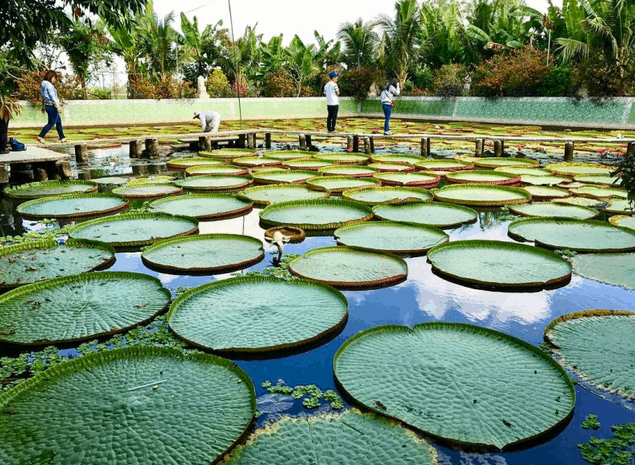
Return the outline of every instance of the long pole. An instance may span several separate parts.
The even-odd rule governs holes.
[[[236,67],[236,86],[238,99],[239,109],[239,115],[240,127],[242,130],[242,114],[240,90],[240,86],[239,77],[240,79],[239,64],[236,55],[236,50],[234,34],[233,21],[231,7],[231,0],[228,0],[230,23],[232,38],[232,45]]]

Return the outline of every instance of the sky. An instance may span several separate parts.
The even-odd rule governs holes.
[[[347,22],[354,23],[360,16],[364,22],[371,21],[382,13],[394,17],[395,0],[319,0],[310,2],[305,0],[231,0],[231,6],[235,38],[242,36],[246,26],[256,25],[256,34],[263,34],[263,39],[266,43],[272,37],[283,32],[283,45],[287,46],[296,33],[305,44],[315,43],[313,31],[317,30],[327,41],[335,38],[341,24]],[[198,19],[200,32],[208,24],[215,24],[222,18],[224,27],[230,28],[228,0],[181,0],[177,2],[170,0],[154,0],[154,9],[160,18],[174,10],[176,17],[174,27],[180,31],[180,12],[184,12],[191,21],[195,15]],[[526,0],[527,5],[545,13],[548,6],[547,0]],[[554,0],[555,6],[561,6],[561,0]]]

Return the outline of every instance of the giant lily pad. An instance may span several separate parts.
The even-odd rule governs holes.
[[[188,167],[185,171],[186,175],[191,176],[223,175],[238,176],[249,175],[249,169],[232,165],[219,164],[217,165],[200,165]]]
[[[371,208],[357,202],[332,199],[313,199],[282,202],[268,206],[260,213],[261,221],[268,226],[277,226],[286,225],[298,227],[308,231],[337,229],[342,226],[370,220],[373,215]]]
[[[76,180],[56,181],[51,180],[39,182],[23,184],[18,186],[8,188],[4,190],[4,195],[10,198],[26,200],[49,196],[53,196],[77,193],[88,193],[95,192],[99,189],[96,183],[89,181]]]
[[[438,202],[412,203],[381,205],[373,207],[373,212],[379,219],[401,222],[410,222],[427,225],[440,228],[454,228],[466,224],[477,222],[478,215],[476,211],[470,208],[448,203]]]
[[[305,158],[301,159],[298,159],[283,161],[282,166],[295,170],[307,170],[316,171],[320,168],[333,165],[333,163],[327,161],[319,160],[312,158]]]
[[[493,330],[465,324],[430,322],[411,327],[391,325],[375,327],[357,334],[343,344],[334,357],[334,370],[337,381],[354,399],[369,409],[400,420],[421,430],[454,443],[502,449],[536,438],[556,428],[570,417],[575,403],[575,390],[565,371],[545,353],[521,340]]]
[[[251,174],[257,184],[293,184],[295,183],[300,184],[304,183],[309,179],[316,176],[314,171],[290,170],[270,170]]]
[[[221,160],[217,160],[203,157],[192,157],[188,158],[182,158],[172,159],[168,161],[166,167],[173,170],[180,169],[178,170],[185,169],[195,166],[207,166],[220,165],[223,163]]]
[[[141,185],[129,185],[122,187],[113,189],[112,193],[131,199],[153,199],[167,196],[181,194],[182,188],[171,185],[157,184],[143,184]]]
[[[240,446],[231,453],[222,465],[272,464],[283,465],[335,463],[374,465],[403,465],[415,463],[419,465],[432,465],[437,463],[434,449],[395,422],[371,413],[362,414],[356,410],[350,410],[341,415],[323,415],[304,418],[285,418],[275,423],[269,428],[258,431],[248,441],[248,445]]]
[[[545,330],[545,339],[555,347],[554,352],[561,356],[561,363],[579,375],[584,381],[588,381],[601,389],[616,392],[630,399],[635,399],[635,366],[631,354],[635,353],[635,313],[624,311],[598,310],[590,310],[561,316],[550,323]]]
[[[355,178],[343,176],[318,176],[310,178],[306,182],[307,186],[313,190],[326,191],[332,193],[341,193],[344,191],[349,189],[376,186],[380,185],[380,181],[373,178]]]
[[[517,288],[543,288],[566,284],[571,280],[572,265],[557,254],[531,246],[501,241],[479,240],[465,240],[439,245],[428,252],[428,260],[432,265],[433,269],[442,275],[465,283],[498,289]]]
[[[439,175],[427,173],[404,173],[382,172],[374,175],[373,177],[381,181],[382,185],[405,186],[427,188],[437,187],[441,179]]]
[[[207,194],[191,194],[164,198],[156,200],[150,203],[150,207],[152,211],[165,213],[173,215],[183,215],[202,220],[212,220],[242,216],[247,214],[253,210],[253,202],[228,194],[221,194],[209,193]]]
[[[209,151],[200,151],[199,154],[202,157],[215,159],[222,160],[232,160],[236,158],[247,157],[254,157],[258,155],[257,150],[253,149],[231,148],[226,148]]]
[[[613,177],[609,175],[599,175],[583,175],[575,176],[574,180],[578,182],[602,185],[613,186],[619,186],[622,182],[622,178],[618,177]]]
[[[411,164],[405,163],[374,162],[367,166],[379,172],[410,172],[415,170],[415,166]]]
[[[40,198],[25,202],[19,205],[16,210],[18,214],[27,219],[37,220],[46,218],[63,219],[85,217],[111,214],[126,209],[130,203],[121,196],[115,194],[101,193],[95,193],[91,194],[72,194],[60,196],[49,196]]]
[[[347,165],[334,165],[330,166],[324,167],[318,169],[318,173],[322,175],[331,176],[363,177],[371,177],[377,172],[373,169],[365,166]]]
[[[444,176],[448,182],[453,183],[487,184],[504,185],[514,185],[520,183],[520,176],[499,172],[495,172],[491,170],[463,170],[461,171],[450,172]]]
[[[173,184],[175,178],[173,176],[165,175],[152,175],[150,176],[133,178],[129,180],[128,185],[129,187],[133,186],[144,185],[154,185],[152,184],[168,185]]]
[[[629,289],[635,289],[635,253],[609,253],[605,254],[579,254],[571,258],[575,273],[586,278],[605,283],[622,287]]]
[[[373,155],[370,160],[374,163],[378,162],[385,163],[402,163],[409,164],[413,165],[421,161],[426,161],[420,155],[394,154],[385,154],[381,155]]]
[[[568,197],[572,195],[570,191],[556,187],[544,186],[530,186],[532,185],[523,187],[525,190],[531,194],[533,200],[541,200],[560,199]]]
[[[343,153],[329,153],[327,154],[317,154],[313,157],[316,159],[329,162],[335,164],[363,164],[369,160],[369,157],[363,155]]]
[[[550,175],[521,175],[520,179],[522,183],[528,184],[534,186],[550,186],[557,185],[565,181],[568,181],[568,178]]]
[[[148,321],[165,308],[170,300],[170,292],[162,287],[161,282],[156,278],[141,273],[115,272],[104,271],[97,273],[85,273],[49,279],[17,288],[0,296],[0,341],[15,344],[38,345],[65,342],[81,341],[103,335],[117,333],[144,322]]]
[[[313,157],[314,153],[309,151],[291,150],[281,150],[279,151],[268,151],[263,153],[263,156],[269,158],[273,158],[286,161],[300,158],[309,158]]]
[[[550,217],[573,218],[587,220],[595,218],[600,215],[598,210],[581,206],[568,205],[545,202],[525,204],[510,207],[512,212],[519,215],[534,217]]]
[[[435,199],[446,202],[472,206],[494,206],[513,205],[527,203],[531,200],[531,194],[525,190],[520,188],[506,186],[459,184],[457,185],[449,185],[442,188],[433,190]]]
[[[491,157],[485,158],[478,158],[474,160],[474,166],[482,168],[495,168],[503,166],[508,167],[514,166],[521,167],[529,167],[533,166],[538,167],[539,165],[539,161],[531,159],[521,158],[492,157]]]
[[[626,189],[595,186],[584,186],[570,190],[573,194],[577,196],[587,197],[599,199],[603,199],[618,198],[626,199],[628,195]]]
[[[374,221],[337,228],[334,234],[338,244],[364,249],[406,254],[421,254],[433,247],[449,240],[448,235],[439,229],[423,225],[411,223],[399,223],[388,221]]]
[[[373,252],[345,247],[324,247],[310,250],[301,257],[297,258],[290,262],[289,267],[290,272],[296,276],[331,285],[342,289],[371,288],[389,286],[405,280],[407,276],[407,263],[397,255],[384,252]]]
[[[534,176],[550,176],[553,174],[551,172],[545,169],[538,168],[537,165],[532,165],[528,166],[504,166],[493,169],[497,172],[502,172],[521,176],[525,175]],[[568,180],[570,178],[565,178]]]
[[[107,268],[115,262],[115,250],[109,245],[102,242],[90,241],[79,239],[69,239],[62,246],[52,239],[39,241],[27,242],[20,244],[0,247],[0,289],[11,288],[47,279]]]
[[[552,200],[552,203],[556,204],[571,205],[581,206],[596,209],[604,208],[607,204],[607,202],[603,202],[599,200],[583,197],[574,197],[571,196],[563,198],[557,198]]]
[[[198,233],[198,221],[192,217],[172,215],[164,213],[158,212],[154,213],[129,213],[111,216],[82,222],[69,229],[69,237],[101,241],[111,244],[115,249],[134,248],[149,245],[161,239]]]
[[[628,228],[635,230],[635,217],[626,215],[614,215],[609,218],[609,222],[615,226],[618,226]]]
[[[259,157],[242,157],[231,160],[233,165],[251,168],[257,167],[274,166],[283,164],[281,160],[275,158]]]
[[[605,222],[569,219],[528,218],[514,221],[509,226],[508,235],[516,240],[525,241],[535,241],[536,245],[556,249],[568,249],[580,252],[623,252],[635,250],[635,231],[624,228],[613,226]]]
[[[441,159],[437,160],[429,159],[425,159],[414,163],[417,167],[423,170],[453,171],[464,170],[470,170],[474,168],[474,163],[467,163],[455,160],[445,160]]]
[[[610,167],[586,163],[553,163],[555,164],[550,164],[545,167],[548,170],[557,175],[569,176],[590,175],[594,174],[605,175],[609,175],[612,170]]]
[[[271,204],[295,200],[302,200],[326,198],[330,195],[328,191],[324,192],[314,191],[303,185],[267,185],[248,188],[241,192],[241,195],[253,202],[253,204],[259,207],[264,207]]]
[[[425,201],[432,200],[433,196],[428,190],[414,187],[388,186],[370,186],[372,187],[359,188],[347,190],[341,194],[346,199],[359,202],[368,205],[372,206],[384,203],[396,203],[408,201]]]
[[[603,210],[608,213],[627,215],[631,215],[635,214],[635,204],[631,204],[628,200],[624,199],[611,199]]]
[[[232,362],[215,356],[201,353],[184,354],[174,349],[130,347],[86,355],[48,369],[45,376],[36,376],[10,391],[0,399],[0,410],[11,413],[0,415],[0,462],[7,464],[27,463],[48,464],[103,464],[122,463],[129,464],[150,463],[158,465],[211,463],[221,457],[243,434],[252,420],[255,410],[255,390],[249,376]]]
[[[264,257],[263,245],[261,241],[253,237],[229,234],[208,234],[168,239],[157,243],[145,249],[141,256],[142,260],[149,268],[173,274],[208,274],[231,270],[236,270],[245,268],[261,261]]]
[[[206,284],[188,291],[173,302],[168,315],[170,328],[181,338],[197,346],[220,351],[243,352],[257,352],[287,349],[313,342],[342,328],[348,316],[348,302],[342,294],[329,286],[302,280],[287,280],[259,277],[238,277]]]
[[[198,191],[228,191],[240,189],[248,186],[252,183],[252,179],[250,177],[240,176],[218,175],[209,175],[205,176],[193,176],[176,182],[177,185],[187,190]]]

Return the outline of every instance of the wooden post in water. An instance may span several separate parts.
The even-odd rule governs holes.
[[[75,156],[77,163],[85,163],[88,161],[87,144],[85,143],[80,143],[82,144],[77,144],[74,146],[75,152]]]
[[[358,152],[359,150],[359,136],[355,135],[351,137],[353,137],[353,144],[352,151],[354,152]]]
[[[370,137],[363,137],[364,146],[364,150],[365,154],[371,154],[371,146]]]
[[[429,138],[421,138],[420,146],[421,156],[427,158],[431,157],[430,156],[431,146],[431,139]]]
[[[199,150],[204,151],[210,151],[212,147],[211,146],[211,142],[209,137],[205,136],[199,136],[199,142],[198,144]]]
[[[483,156],[484,149],[485,145],[485,139],[476,139],[475,144],[475,156],[479,157]]]
[[[347,137],[347,151],[353,151],[353,136],[349,135]]]
[[[570,141],[566,142],[565,141],[564,150],[564,161],[567,162],[572,162],[573,160],[574,146],[574,142]]]
[[[246,136],[243,132],[243,134],[240,134],[238,139],[237,146],[239,148],[245,148],[246,144]]]
[[[10,165],[3,164],[1,165],[0,166],[0,183],[8,183],[9,181],[9,171],[8,166]]]
[[[305,137],[306,147],[309,148],[311,147],[312,143],[312,139],[310,134],[306,134]]]
[[[271,133],[265,133],[265,148],[266,148],[270,149],[272,146],[272,142]]]
[[[299,135],[299,145],[301,149],[306,149],[306,137],[303,135]]]
[[[626,157],[627,156],[635,156],[635,142],[629,142],[627,145]]]
[[[494,153],[495,157],[502,157],[504,154],[504,141],[499,139],[495,140],[494,141]]]
[[[145,142],[145,146],[148,156],[154,158],[159,156],[159,143],[157,138],[146,138]]]
[[[67,160],[59,160],[55,162],[55,168],[57,173],[63,180],[72,178],[72,171],[70,162]]]
[[[251,137],[252,137],[252,148],[256,149],[257,147],[257,133],[253,133]]]
[[[129,141],[129,157],[132,158],[138,158],[142,156],[143,149],[142,145],[141,140],[137,139]]]

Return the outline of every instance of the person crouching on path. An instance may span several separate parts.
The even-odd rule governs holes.
[[[382,92],[380,97],[382,104],[382,108],[385,116],[384,131],[384,135],[391,135],[389,124],[392,111],[394,104],[393,100],[395,96],[400,94],[399,85],[396,79],[394,77],[386,86]]]
[[[48,121],[36,138],[39,143],[45,143],[44,138],[49,130],[55,125],[59,138],[59,142],[67,142],[64,135],[60,113],[62,112],[61,106],[55,84],[58,79],[56,71],[49,70],[45,75],[40,87],[40,91],[42,96],[42,113],[46,112],[48,116]]]
[[[327,119],[327,131],[331,133],[335,132],[335,129],[339,106],[338,97],[340,93],[337,83],[339,79],[340,74],[335,71],[331,71],[329,74],[330,80],[325,86],[324,91],[327,101],[327,110],[328,114]]]
[[[208,132],[217,133],[221,120],[221,116],[219,112],[213,111],[204,111],[202,112],[194,112],[194,116],[193,119],[199,118],[201,123],[201,132]]]

